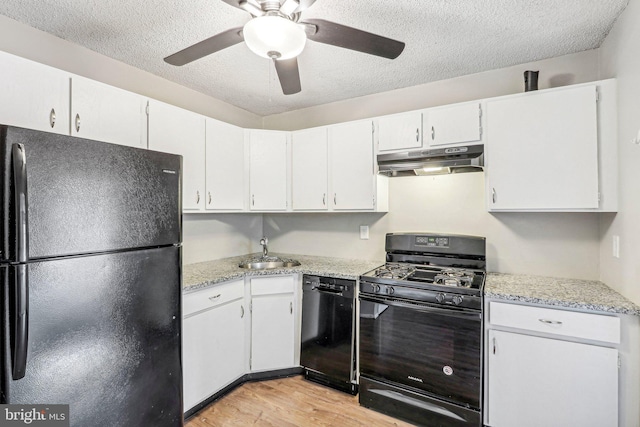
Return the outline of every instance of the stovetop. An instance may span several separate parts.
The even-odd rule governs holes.
[[[360,276],[360,294],[366,297],[367,295],[379,297],[462,308],[480,310],[482,305],[482,295],[486,272],[481,269],[453,268],[440,266],[424,265],[405,263],[388,263]]]

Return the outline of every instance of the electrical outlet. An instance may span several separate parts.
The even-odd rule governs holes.
[[[613,235],[612,244],[613,245],[612,250],[612,254],[614,258],[620,258],[620,237],[617,235]]]
[[[360,228],[360,239],[363,240],[368,240],[369,238],[369,226],[365,225],[361,225]]]

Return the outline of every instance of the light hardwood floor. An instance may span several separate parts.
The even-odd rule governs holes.
[[[290,378],[248,383],[242,385],[221,399],[210,405],[192,417],[185,423],[185,427],[238,426],[263,426],[286,427],[309,426],[331,426],[350,427],[389,426],[408,427],[412,425],[359,406],[357,397],[305,380],[300,376]]]

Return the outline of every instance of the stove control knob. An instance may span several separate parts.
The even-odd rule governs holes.
[[[389,286],[388,286],[386,290],[387,294],[392,295],[394,292],[395,291],[393,287]]]
[[[461,304],[463,300],[463,296],[458,295],[453,297],[453,301],[454,305],[459,305]]]
[[[436,300],[438,303],[442,303],[445,299],[445,294],[443,293],[438,293],[436,296]]]
[[[380,291],[380,286],[375,284],[373,284],[372,286],[372,290],[375,294],[376,293]]]

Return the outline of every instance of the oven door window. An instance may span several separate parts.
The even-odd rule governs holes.
[[[360,314],[360,374],[376,379],[389,381],[423,391],[446,400],[479,409],[481,389],[481,354],[482,322],[481,313],[456,310],[362,296]]]

